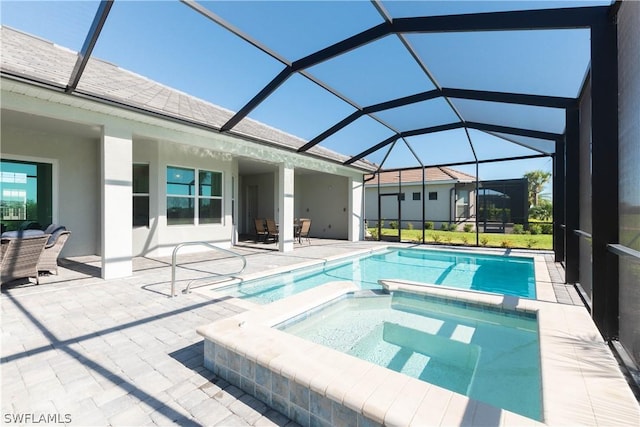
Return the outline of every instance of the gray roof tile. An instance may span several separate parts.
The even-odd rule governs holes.
[[[163,85],[99,59],[91,58],[88,62],[82,77],[77,88],[79,92],[107,99],[157,113],[206,125],[218,129],[235,114],[229,110]],[[0,66],[3,72],[17,74],[26,78],[50,82],[58,86],[66,87],[77,58],[76,53],[47,41],[4,26],[0,27],[1,45]],[[288,149],[296,149],[304,145],[307,141],[246,117],[234,128],[232,133],[242,135]],[[346,161],[348,157],[322,147],[316,146],[309,150],[309,154],[340,162]],[[357,161],[353,166],[375,171],[375,165],[366,161]]]

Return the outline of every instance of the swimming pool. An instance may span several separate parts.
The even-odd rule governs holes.
[[[280,325],[279,329],[314,342],[489,404],[538,420],[542,419],[540,355],[536,313],[518,313],[514,311],[500,311],[483,306],[404,292],[394,292],[392,296],[345,297]]]
[[[536,298],[534,267],[534,263],[532,258],[437,250],[389,248],[383,251],[345,260],[330,262],[322,266],[297,270],[246,282],[218,290],[220,295],[245,299],[260,304],[266,304],[329,282],[339,280],[354,281],[361,289],[380,289],[378,279],[399,279],[431,284],[530,298]]]

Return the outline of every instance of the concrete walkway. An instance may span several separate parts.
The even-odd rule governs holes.
[[[134,276],[123,279],[106,281],[99,278],[99,260],[96,256],[61,260],[60,275],[43,277],[39,286],[28,283],[3,285],[1,298],[2,362],[2,423],[7,424],[44,424],[97,425],[187,425],[228,426],[243,425],[269,426],[295,425],[288,418],[215,376],[203,367],[203,339],[195,333],[197,327],[237,313],[238,308],[221,300],[212,300],[199,291],[169,299],[171,271],[169,258],[137,258],[134,263]],[[278,253],[273,245],[242,244],[233,249],[248,257],[247,275],[384,245],[380,243],[314,240],[311,245],[297,244],[294,252]],[[210,253],[181,256],[182,266],[178,272],[178,289],[182,289],[190,278],[206,276],[210,272],[232,272],[238,268],[238,259],[215,257]]]

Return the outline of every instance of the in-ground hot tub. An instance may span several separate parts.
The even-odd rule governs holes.
[[[506,409],[497,407],[440,386],[409,376],[282,331],[275,327],[315,312],[320,308],[362,291],[350,282],[334,282],[240,314],[214,323],[198,330],[205,338],[205,367],[303,425],[395,425],[453,423],[466,420],[476,424],[499,423],[537,424],[535,420]],[[473,292],[467,292],[469,299],[465,304],[488,309],[495,314],[501,311],[509,311],[510,315],[524,314],[527,318],[535,317],[535,310],[524,307],[507,307],[503,298],[493,295],[481,294],[485,301],[473,301]],[[408,285],[401,293],[407,294],[415,292],[435,298],[454,300],[452,291],[459,302],[450,306],[463,312],[471,309],[459,301],[461,291]],[[470,358],[464,362],[471,379],[482,350],[472,345],[465,350],[456,347],[459,359]],[[407,335],[394,326],[387,326],[387,334],[395,340],[407,341]],[[395,292],[400,291],[399,285],[394,284]],[[444,352],[434,357],[442,359]],[[417,352],[427,352],[423,347]],[[416,302],[409,298],[411,306]],[[458,332],[460,338],[465,332]],[[538,380],[536,392],[540,389]]]

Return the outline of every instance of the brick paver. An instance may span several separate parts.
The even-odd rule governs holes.
[[[27,283],[3,285],[1,298],[2,418],[5,424],[43,424],[40,417],[53,417],[50,424],[67,421],[72,425],[220,425],[229,426],[258,425],[262,426],[295,425],[290,420],[239,389],[217,378],[203,366],[203,340],[196,332],[197,327],[237,313],[239,308],[221,301],[213,301],[196,292],[168,299],[170,283],[170,258],[157,259],[139,258],[134,260],[134,277],[106,281],[99,278],[99,260],[96,256],[61,260],[60,276],[43,277],[39,286]],[[292,253],[285,254],[248,246],[233,249],[246,255],[249,262],[246,272],[252,273],[368,247],[344,242],[316,243],[313,247],[301,246]],[[233,271],[238,268],[237,260],[220,259],[209,253],[180,257],[184,267],[179,272],[179,289],[185,286],[189,277],[199,277],[208,272]]]
[[[67,421],[71,425],[186,425],[229,426],[244,425],[271,426],[294,425],[289,419],[248,394],[216,377],[203,366],[203,344],[196,332],[197,327],[237,313],[240,309],[223,301],[213,301],[198,292],[169,299],[170,258],[159,259],[139,258],[134,260],[134,277],[106,281],[99,278],[99,261],[95,256],[61,260],[60,276],[43,277],[39,286],[24,284],[3,286],[0,300],[2,313],[1,330],[2,419],[5,424],[28,424],[41,416],[56,417],[51,424]],[[379,245],[372,242],[318,242],[297,246],[295,252],[281,253],[254,248],[249,245],[233,249],[248,256],[247,274]],[[209,254],[189,256],[180,272],[180,288],[185,286],[189,277],[198,277],[210,271],[223,272],[237,269],[237,260],[215,259]]]

